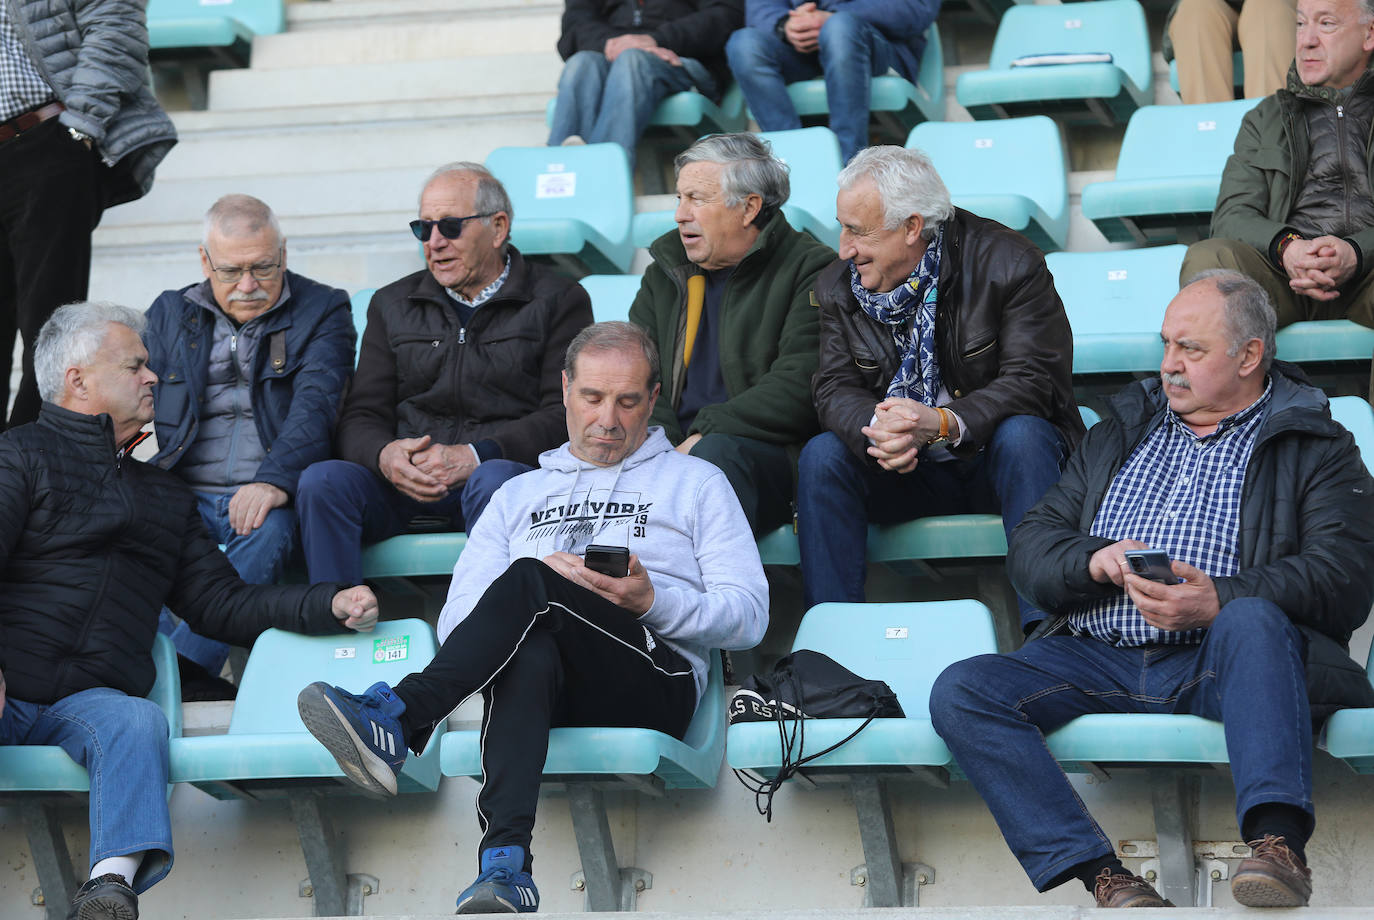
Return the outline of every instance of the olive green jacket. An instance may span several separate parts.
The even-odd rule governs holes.
[[[820,430],[811,398],[811,379],[819,363],[819,317],[813,294],[814,282],[821,269],[836,257],[832,249],[791,227],[780,212],[773,216],[726,283],[719,312],[718,345],[722,377],[730,398],[725,402],[701,408],[688,431],[683,431],[676,414],[687,375],[682,350],[686,327],[687,278],[703,270],[689,261],[676,229],[657,239],[649,249],[655,261],[645,270],[642,285],[630,309],[630,320],[648,331],[660,350],[664,387],[650,419],[676,444],[692,433],[744,436],[769,443],[799,446]]]
[[[1340,104],[1344,100],[1339,90],[1307,86],[1298,79],[1295,68],[1290,68],[1287,87],[1263,99],[1244,119],[1222,176],[1219,193],[1211,224],[1211,237],[1243,241],[1265,255],[1275,266],[1279,265],[1275,246],[1298,199],[1308,167],[1309,149],[1306,121],[1299,96]],[[1374,227],[1369,227],[1347,239],[1357,251],[1360,275],[1374,267]],[[1355,93],[1374,93],[1374,76],[1367,70],[1351,89]],[[1365,162],[1374,185],[1374,137],[1363,139]]]

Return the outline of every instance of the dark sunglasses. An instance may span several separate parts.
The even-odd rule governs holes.
[[[466,221],[492,216],[495,212],[482,213],[463,217],[446,217],[435,220],[429,220],[417,219],[410,222],[409,227],[418,241],[425,242],[430,238],[434,227],[437,226],[441,235],[446,239],[453,240],[460,238]]]

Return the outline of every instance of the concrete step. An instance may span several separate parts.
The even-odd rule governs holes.
[[[368,28],[346,27],[294,31],[256,38],[253,45],[252,67],[255,71],[298,68],[305,64],[315,67],[403,61],[440,60],[474,56],[494,57],[555,48],[560,32],[560,18],[556,10],[534,9],[446,17],[430,22],[382,22]]]
[[[402,100],[486,99],[509,110],[508,97],[541,94],[547,99],[555,89],[563,62],[551,47],[547,50],[499,56],[499,67],[491,56],[449,60],[396,62],[264,70],[219,70],[210,75],[210,106],[217,111],[230,110],[365,104],[390,104]]]
[[[177,118],[181,139],[157,171],[159,183],[172,180],[310,174],[325,164],[333,171],[384,170],[398,168],[432,168],[457,158],[481,162],[498,146],[539,146],[547,140],[548,130],[541,112],[503,115],[465,115],[454,117],[296,125],[266,125],[237,113],[239,126],[187,130],[183,119]]]
[[[334,0],[328,3],[316,2],[292,4],[287,7],[288,31],[350,27],[372,28],[382,23],[431,22],[448,17],[463,17],[480,14],[518,14],[537,11],[551,11],[556,15],[561,13],[563,4],[554,0]]]

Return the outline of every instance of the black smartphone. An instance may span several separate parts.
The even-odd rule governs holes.
[[[1131,571],[1135,574],[1150,580],[1169,585],[1180,583],[1182,580],[1172,572],[1170,559],[1167,553],[1161,550],[1125,550],[1124,556]]]
[[[587,546],[584,555],[584,562],[586,567],[611,577],[620,578],[626,577],[629,572],[629,560],[630,554],[627,547],[592,544]]]

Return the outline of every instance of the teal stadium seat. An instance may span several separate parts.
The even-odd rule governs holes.
[[[789,166],[790,196],[782,211],[791,225],[833,248],[838,246],[840,229],[835,216],[837,187],[835,181],[842,166],[838,142],[833,132],[827,127],[808,127],[789,131],[767,132],[757,135],[769,142],[775,155]],[[637,213],[633,219],[633,239],[636,246],[646,247],[663,234],[675,229],[674,210]]]
[[[1005,11],[1014,3],[1028,3],[1034,0],[945,0],[940,7],[940,15],[947,21],[962,20],[971,18],[993,26],[997,25]]]
[[[1181,244],[1151,248],[1094,252],[1061,252],[1048,255],[1046,260],[1067,313],[1073,333],[1075,374],[1157,372],[1163,352],[1159,334],[1165,309],[1178,291],[1178,274],[1187,248]]]
[[[926,32],[927,44],[918,69],[917,80],[914,84],[903,77],[893,74],[873,78],[870,87],[870,122],[876,125],[878,133],[897,144],[917,124],[924,121],[943,121],[946,111],[943,51],[938,26],[933,23]],[[788,93],[799,116],[805,120],[828,116],[829,110],[824,78],[815,78],[788,84]]]
[[[1233,54],[1233,61],[1234,75],[1233,80],[1235,87],[1239,90],[1243,89],[1244,81],[1243,53],[1236,50]],[[1169,62],[1170,86],[1175,92],[1182,94],[1179,81],[1177,60],[1175,59]]]
[[[619,727],[563,727],[551,729],[542,782],[565,784],[586,885],[587,908],[594,911],[633,910],[635,895],[634,879],[641,870],[618,866],[605,809],[603,790],[632,789],[657,797],[671,789],[710,789],[716,784],[725,749],[725,705],[721,656],[713,651],[707,687],[682,741],[655,730]],[[482,777],[479,730],[447,732],[441,747],[440,762],[444,776]]]
[[[900,700],[906,718],[875,720],[854,739],[802,768],[799,775],[810,784],[845,783],[853,794],[866,865],[865,905],[875,907],[917,906],[919,868],[902,864],[893,827],[887,784],[894,781],[917,779],[947,787],[953,756],[930,724],[928,703],[934,679],[952,662],[998,650],[990,612],[976,600],[960,600],[920,603],[820,604],[805,613],[791,648],[821,651],[862,677],[886,681]],[[782,759],[778,726],[774,722],[732,724],[727,733],[727,761],[731,767],[768,779],[776,776]],[[805,722],[804,752],[818,752],[842,739],[860,725],[861,719],[830,719]]]
[[[248,64],[253,36],[277,34],[286,30],[285,0],[148,0],[147,11],[150,62],[157,67],[170,61],[181,71],[192,107],[198,109],[206,108],[206,77],[209,69],[242,67]]]
[[[1144,106],[1132,115],[1123,139],[1114,181],[1087,184],[1082,193],[1082,210],[1111,242],[1140,244],[1151,243],[1192,242],[1207,236],[1225,164],[1232,151],[1242,119],[1258,103],[1258,99],[1196,105]]]
[[[89,774],[58,746],[0,745],[0,799],[18,804],[43,895],[45,920],[65,920],[70,901],[78,887],[77,877],[62,829],[59,807],[86,801],[89,791]],[[156,672],[154,685],[148,696],[162,709],[167,719],[171,739],[182,735],[181,687],[175,649],[167,636],[157,634],[152,651]]]
[[[1003,14],[993,45],[988,70],[960,74],[956,86],[956,98],[976,120],[1045,114],[1073,123],[1124,124],[1135,109],[1153,100],[1153,72],[1146,18],[1138,0],[1099,0],[1089,3],[1013,6]],[[1028,56],[1064,53],[1110,53],[1111,62],[1013,66],[1014,61]]]
[[[628,235],[634,206],[630,172],[625,152],[619,145],[606,143],[563,147],[500,147],[487,156],[485,165],[505,185],[515,212],[512,241],[525,256],[552,263],[577,277],[590,273],[622,273],[629,270],[634,251]]]
[[[316,914],[323,916],[360,914],[362,881],[344,876],[336,837],[319,805],[322,795],[356,793],[326,749],[303,727],[295,700],[301,688],[318,679],[358,694],[379,680],[393,684],[430,662],[438,647],[433,628],[420,619],[380,622],[372,632],[311,637],[269,628],[256,640],[244,672],[227,734],[173,739],[171,753],[171,777],[174,782],[190,783],[218,799],[289,799],[313,889]],[[439,746],[446,724],[440,723],[422,755],[411,754],[397,782],[400,793],[434,791],[439,784]]]
[[[589,275],[582,278],[580,283],[587,292],[591,300],[594,320],[598,322],[611,321],[628,321],[629,309],[641,285],[642,275]]]
[[[1151,779],[1162,894],[1182,907],[1211,904],[1208,893],[1199,888],[1192,845],[1193,810],[1196,793],[1192,773],[1229,764],[1222,724],[1190,715],[1134,714],[1091,714],[1076,719],[1046,737],[1050,751],[1067,770],[1090,771],[1105,779],[1112,770],[1128,767],[1147,767]],[[1326,729],[1328,752],[1346,759],[1357,770],[1374,766],[1374,709],[1344,711],[1333,716]],[[1374,451],[1374,410],[1361,397],[1345,396],[1330,399],[1332,417],[1352,431],[1363,455]]]
[[[732,81],[718,104],[694,89],[669,95],[660,102],[648,124],[647,134],[655,129],[668,129],[671,134],[691,139],[710,133],[731,133],[744,130],[747,125],[743,96],[737,84]],[[555,97],[546,105],[546,125],[551,126],[557,102]]]
[[[996,220],[1021,233],[1046,252],[1066,248],[1069,220],[1066,160],[1059,129],[1049,117],[1038,116],[993,122],[928,122],[913,129],[905,145],[926,151],[951,194],[954,204],[983,217]],[[1088,4],[1074,4],[1074,8],[1112,3],[1117,0],[1101,0]]]
[[[367,323],[367,312],[376,289],[371,288],[357,291],[352,294],[350,299],[352,318],[356,334],[356,347],[358,354],[355,355],[355,365],[360,353],[362,341],[362,335]]]

